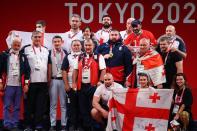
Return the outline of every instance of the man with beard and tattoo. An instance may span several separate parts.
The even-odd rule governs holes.
[[[112,29],[110,32],[108,42],[104,43],[104,44],[99,46],[96,51],[104,56],[107,68],[107,72],[111,73],[113,75],[114,81],[122,85],[126,84],[126,86],[127,86],[131,85],[127,82],[127,78],[130,74],[132,70],[132,62],[131,57],[132,57],[131,53],[128,48],[124,45],[120,36],[120,34],[118,30]]]
[[[108,15],[104,15],[102,18],[102,22],[103,26],[102,29],[98,30],[96,33],[96,37],[98,40],[100,45],[101,45],[109,40],[109,33],[112,28],[111,23],[112,25],[112,21],[110,16]]]
[[[130,50],[135,52],[134,47],[139,47],[139,41],[143,38],[149,39],[151,43],[151,46],[156,47],[157,43],[155,38],[153,34],[149,31],[145,30],[142,29],[142,26],[141,21],[136,19],[137,20],[132,21],[131,24],[133,32],[124,40],[124,44],[127,45]]]
[[[179,52],[173,52],[170,48],[170,44],[171,44],[168,38],[169,37],[162,37],[159,42],[159,46],[160,50],[159,53],[162,57],[163,62],[164,64],[166,76],[166,83],[163,84],[163,87],[166,88],[171,88],[171,87],[173,80],[174,76],[178,73],[183,73],[183,60],[180,54],[177,53]]]

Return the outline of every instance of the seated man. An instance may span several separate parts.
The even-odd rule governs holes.
[[[112,74],[108,73],[107,72],[104,76],[104,84],[101,85],[97,87],[97,88],[94,94],[92,103],[93,107],[92,111],[91,109],[91,114],[93,118],[94,119],[98,122],[102,124],[104,124],[104,123],[103,119],[107,119],[108,117],[108,109],[109,109],[107,104],[109,99],[110,99],[111,93],[111,89],[116,88],[123,88],[122,85],[118,84],[119,83],[114,82]]]

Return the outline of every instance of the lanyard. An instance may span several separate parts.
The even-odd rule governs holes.
[[[168,51],[165,58],[164,63],[165,66],[170,52],[170,51]]]
[[[105,32],[109,33],[111,30],[111,28],[107,29],[102,29],[101,32],[101,37],[104,31]]]
[[[183,95],[185,90],[185,86],[180,97],[179,97],[177,92],[175,99],[175,104],[180,104],[182,101]]]
[[[75,37],[79,33],[79,31],[73,34],[72,36],[71,33],[68,34],[68,37],[71,39]],[[71,31],[70,31],[71,32]]]
[[[33,50],[35,55],[36,55],[36,51],[34,47],[34,45],[32,45]],[[40,48],[40,52],[42,52],[41,49],[41,47],[38,48]]]
[[[53,53],[54,59],[56,66],[57,70],[62,67],[59,66],[61,66],[60,62],[58,65],[59,60],[58,62],[57,59],[56,51],[57,50],[53,49]],[[61,63],[63,60],[63,51],[62,50],[60,51],[61,55],[60,53],[61,57]]]
[[[56,51],[57,50],[53,49],[53,54],[56,61],[57,56],[56,55]],[[61,55],[61,62],[63,59],[63,51],[62,50],[60,51]]]

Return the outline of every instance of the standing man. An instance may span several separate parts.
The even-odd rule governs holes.
[[[170,45],[171,43],[169,41],[168,37],[162,37],[159,42],[160,52],[159,52],[162,57],[164,64],[166,76],[166,83],[163,84],[164,88],[168,88],[169,89],[171,88],[174,76],[178,73],[183,73],[183,60],[180,54],[177,53],[179,52],[174,52],[170,49]]]
[[[64,49],[69,53],[71,52],[71,45],[72,41],[76,39],[81,40],[82,40],[83,35],[81,29],[80,31],[81,21],[81,17],[77,14],[73,14],[73,15],[70,20],[70,22],[69,22],[71,27],[70,31],[66,32],[62,37],[64,41],[63,48]]]
[[[0,66],[1,64],[0,81],[0,90],[4,90],[5,91],[4,96],[4,105],[3,110],[4,118],[4,122],[3,122],[5,129],[10,130],[18,130],[19,122],[20,109],[22,94],[22,85],[24,85],[24,89],[25,93],[28,89],[28,83],[30,75],[30,68],[27,59],[25,55],[19,52],[21,45],[21,41],[23,40],[19,37],[14,37],[11,46],[12,47],[8,50],[3,52],[1,56],[1,60]],[[2,78],[2,74],[6,74],[6,83],[3,83]],[[25,79],[25,83],[22,83],[22,78],[23,74]],[[13,112],[9,109],[13,106]],[[5,84],[5,88],[4,89],[3,84]]]
[[[112,28],[111,24],[112,26],[112,23],[111,16],[108,15],[104,15],[102,18],[102,22],[103,26],[102,29],[101,29],[96,32],[96,37],[98,40],[100,45],[101,45],[109,40],[109,33]]]
[[[140,41],[140,49],[139,54],[137,54],[135,59],[133,60],[133,64],[135,67],[132,73],[135,77],[132,77],[132,79],[133,79],[131,83],[132,83],[133,87],[139,86],[139,77],[137,77],[137,74],[144,72],[147,73],[150,77],[150,78],[152,85],[158,88],[163,88],[162,84],[166,82],[164,66],[162,59],[159,53],[152,49],[151,48],[151,44],[149,39],[143,38]]]
[[[176,30],[174,26],[172,25],[168,25],[166,28],[165,35],[163,35],[158,39],[158,43],[159,42],[161,38],[165,36],[169,38],[170,45],[170,49],[172,52],[176,52],[184,58],[186,58],[187,55],[186,50],[186,46],[183,40],[180,36],[176,35]]]
[[[96,86],[101,84],[102,81],[103,83],[103,75],[104,75],[106,71],[105,72],[106,67],[104,59],[102,55],[98,55],[93,53],[94,45],[93,41],[91,39],[87,39],[89,40],[84,41],[85,53],[80,55],[79,55],[78,59],[74,65],[73,78],[72,89],[76,90],[77,89],[79,93],[79,102],[80,116],[82,119],[82,125],[85,131],[91,131],[92,125],[93,123],[90,112],[91,112],[92,101],[93,95],[96,89]]]
[[[68,56],[64,58],[62,66],[63,75],[63,79],[65,84],[65,88],[68,95],[68,104],[70,99],[69,110],[68,115],[70,123],[69,130],[71,131],[76,130],[80,128],[79,113],[78,93],[77,90],[72,88],[72,76],[74,67],[74,63],[77,59],[80,54],[82,54],[81,50],[82,48],[81,44],[79,40],[73,40],[71,44],[71,48],[72,50],[70,54]]]
[[[121,37],[120,39],[120,34],[118,30],[116,30],[112,29],[110,32],[110,37],[108,41],[102,45],[100,45],[97,49],[97,51],[98,53],[103,55],[104,56],[107,68],[107,72],[111,73],[113,75],[114,81],[122,85],[126,84],[126,83],[128,84],[127,79],[127,78],[130,74],[132,70],[132,66],[131,53],[128,48],[124,45],[123,45]],[[130,86],[130,85],[126,85],[126,86]]]
[[[135,19],[131,17],[132,18],[128,18],[126,24],[126,30],[122,31],[120,31],[121,36],[124,41],[133,31],[132,30],[132,26],[131,25],[132,21],[136,20]]]
[[[156,44],[156,40],[154,36],[150,31],[144,30],[143,31],[142,26],[141,21],[140,21],[136,19],[137,20],[132,21],[131,24],[133,32],[126,38],[128,39],[125,39],[124,44],[129,46],[136,47],[134,46],[139,46],[139,42],[142,38],[146,38],[150,40],[151,46],[156,47],[157,43]]]
[[[32,131],[35,125],[35,130],[42,130],[43,128],[43,116],[45,115],[47,108],[47,99],[48,99],[47,95],[48,91],[47,80],[48,60],[49,52],[46,47],[41,46],[42,37],[43,37],[41,32],[37,31],[33,31],[32,36],[32,44],[24,47],[23,51],[24,53],[27,57],[31,70],[30,79],[30,83],[27,94],[27,129],[24,130],[27,131]]]
[[[61,113],[61,131],[65,131],[66,130],[67,120],[66,109],[67,111],[66,104],[66,93],[64,83],[62,77],[62,72],[61,68],[62,64],[64,58],[67,57],[67,53],[66,51],[62,49],[62,45],[64,42],[61,36],[54,36],[52,40],[53,45],[53,49],[49,52],[49,62],[50,60],[49,69],[49,77],[52,76],[51,79],[49,92],[50,98],[50,116],[51,126],[50,131],[55,131],[56,129],[56,116],[58,99],[58,97],[60,101]]]

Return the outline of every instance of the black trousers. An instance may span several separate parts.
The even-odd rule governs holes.
[[[87,130],[90,130],[93,124],[93,120],[91,116],[92,102],[93,96],[96,89],[95,87],[91,87],[91,85],[89,84],[82,84],[81,87],[81,89],[78,94],[79,107],[80,111],[80,116],[82,119],[82,126],[85,130],[89,131]]]
[[[26,112],[27,126],[36,126],[43,127],[44,121],[44,116],[45,116],[48,109],[48,88],[47,83],[30,83],[29,88],[27,95],[27,99],[26,104],[27,105],[26,110],[27,108]]]
[[[66,98],[70,100],[69,103],[67,99],[68,115],[68,116],[70,124],[70,126],[72,126],[76,128],[80,126],[79,110],[78,94],[78,92],[71,89],[67,94],[68,94],[68,98]]]

